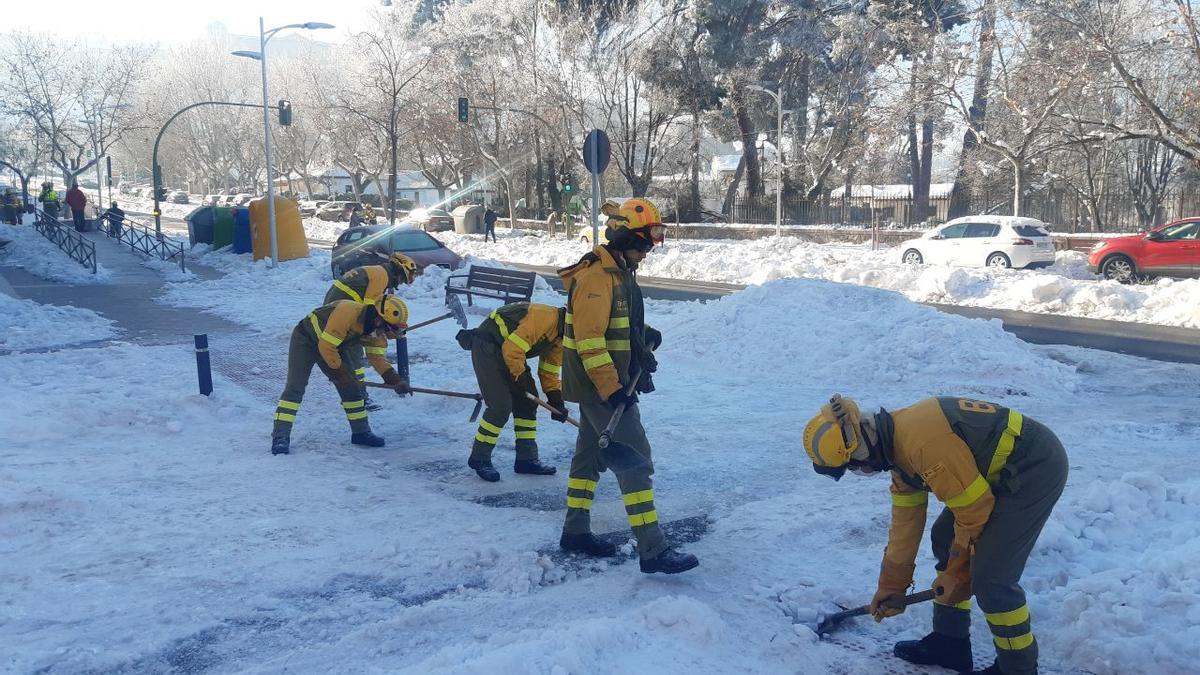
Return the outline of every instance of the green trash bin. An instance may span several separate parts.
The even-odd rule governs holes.
[[[234,238],[234,208],[230,207],[218,207],[214,209],[214,219],[213,240],[212,245],[214,250],[233,245]]]

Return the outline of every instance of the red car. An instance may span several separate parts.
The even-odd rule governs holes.
[[[1130,283],[1144,277],[1163,276],[1182,278],[1200,277],[1200,217],[1173,221],[1143,234],[1113,238],[1096,244],[1089,255],[1089,271],[1123,283]]]

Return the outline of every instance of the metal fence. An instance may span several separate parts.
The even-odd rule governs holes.
[[[56,219],[51,217],[43,211],[37,210],[35,214],[34,228],[45,237],[86,268],[90,269],[94,275],[97,271],[97,262],[94,242],[88,240],[71,228],[64,225]]]
[[[155,256],[165,261],[177,261],[181,271],[186,271],[185,250],[183,244],[165,237],[159,238],[149,226],[140,224],[126,216],[120,225],[114,224],[105,211],[97,220],[99,229],[110,237],[130,246],[131,250],[150,256]]]

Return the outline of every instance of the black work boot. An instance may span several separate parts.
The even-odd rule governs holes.
[[[616,555],[616,546],[609,542],[599,539],[589,532],[581,534],[571,534],[563,533],[560,538],[560,548],[565,551],[580,553],[594,557],[612,557]]]
[[[386,441],[381,437],[368,430],[368,431],[357,433],[353,433],[351,439],[351,444],[370,447],[383,447]]]
[[[274,436],[272,438],[271,451],[273,455],[284,454],[290,454],[290,438],[286,436]]]
[[[514,471],[519,474],[552,475],[556,474],[556,467],[542,464],[539,459],[534,459],[530,460],[516,460],[514,464]]]
[[[500,479],[500,474],[494,467],[490,460],[477,460],[469,459],[468,466],[476,471],[477,475],[482,479],[488,482],[498,482]]]
[[[894,655],[908,662],[921,665],[935,665],[961,672],[973,672],[972,648],[969,638],[956,638],[936,632],[932,632],[919,640],[901,641],[894,646]]]
[[[683,572],[697,567],[699,563],[697,557],[691,554],[682,553],[668,547],[656,557],[640,560],[640,567],[642,572],[647,574],[659,572],[667,574],[674,574]]]

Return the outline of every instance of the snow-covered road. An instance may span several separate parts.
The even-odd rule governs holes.
[[[1046,672],[1184,673],[1200,659],[1199,480],[1189,471],[1200,434],[1193,407],[1200,394],[1200,367],[1160,363],[1075,348],[1030,346],[1003,332],[997,323],[946,315],[889,291],[813,279],[777,279],[711,303],[649,302],[648,319],[665,333],[655,394],[644,397],[643,414],[655,452],[657,501],[662,520],[707,524],[685,548],[701,558],[700,568],[675,578],[643,576],[632,562],[615,566],[566,560],[553,552],[562,520],[566,477],[515,476],[510,472],[511,429],[496,451],[503,482],[485,485],[464,465],[474,427],[467,402],[435,397],[383,398],[371,424],[389,443],[380,450],[351,447],[335,394],[314,376],[293,436],[293,456],[269,455],[269,422],[282,381],[288,332],[328,288],[328,251],[272,268],[240,256],[209,252],[198,259],[227,273],[220,280],[167,283],[160,303],[210,311],[247,326],[246,334],[209,336],[217,384],[212,398],[196,395],[192,345],[142,347],[126,345],[0,356],[0,576],[7,596],[0,606],[0,669],[13,672],[145,671],[255,672],[378,671],[424,673],[880,673],[894,640],[922,635],[930,612],[921,606],[885,623],[854,622],[833,641],[818,641],[810,628],[823,612],[867,601],[873,591],[890,510],[885,478],[828,481],[812,472],[797,439],[803,422],[836,390],[868,407],[899,407],[930,395],[953,394],[1004,402],[1048,424],[1061,436],[1071,457],[1071,480],[1029,563],[1025,580]],[[475,387],[469,358],[452,339],[457,326],[442,321],[410,337],[414,383],[459,390]],[[440,314],[444,271],[433,269],[404,291],[414,321]],[[599,483],[594,520],[597,531],[628,532],[615,481],[607,473]],[[571,430],[543,418],[539,436],[543,459],[565,470],[573,444]],[[976,616],[976,663],[991,662],[987,627]],[[926,546],[916,575],[919,587],[934,578]],[[89,317],[67,317],[82,340],[94,326]],[[12,311],[35,322],[42,311],[19,302]],[[536,298],[556,303],[561,297],[540,285]],[[491,306],[469,308],[471,321],[483,320]]]

